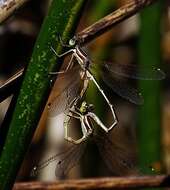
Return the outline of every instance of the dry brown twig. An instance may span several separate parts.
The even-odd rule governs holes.
[[[170,176],[160,175],[156,176],[152,176],[124,177],[116,177],[104,178],[92,179],[72,180],[68,180],[58,181],[50,183],[51,182],[38,182],[20,183],[16,183],[13,189],[14,190],[64,190],[68,189],[77,190],[91,190],[98,189],[98,190],[102,189],[108,190],[115,189],[136,188],[157,187],[170,187]]]
[[[82,43],[86,43],[91,40],[110,29],[111,28],[117,24],[133,15],[139,11],[146,6],[147,6],[157,1],[155,0],[132,0],[125,5],[118,9],[112,13],[101,19],[97,22],[85,29],[77,35]],[[8,17],[17,9],[23,5],[24,3],[28,1],[29,0],[1,0],[0,3],[0,23],[6,19]]]
[[[1,0],[0,3],[0,23],[4,21],[6,19],[11,15],[26,2],[29,0]]]
[[[137,13],[142,9],[147,6],[157,1],[155,0],[132,0],[125,5],[121,7],[112,13],[106,16],[98,21],[92,25],[88,27],[81,32],[77,35],[78,38],[80,43],[83,44],[88,42],[100,35],[107,31],[119,23],[123,21],[128,18]]]

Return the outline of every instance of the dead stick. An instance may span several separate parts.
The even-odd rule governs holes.
[[[78,34],[77,36],[80,43],[83,44],[88,42],[100,35],[112,28],[114,26],[126,19],[135,14],[145,7],[157,1],[155,0],[134,0],[121,7],[112,13],[106,16],[92,25],[88,27]]]
[[[0,2],[0,23],[10,16],[10,15],[20,7],[27,1],[29,0],[6,0],[8,1],[3,0],[1,1]]]
[[[20,183],[16,183],[14,186],[13,190],[61,190],[65,190],[69,189],[74,190],[88,190],[101,189],[110,190],[115,188],[115,189],[136,188],[157,187],[170,187],[170,176],[162,175],[158,175],[156,176],[148,176],[128,177],[115,177],[92,179],[72,180],[67,180],[52,182],[36,182]]]

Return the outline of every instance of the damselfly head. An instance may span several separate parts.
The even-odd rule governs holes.
[[[87,112],[88,110],[88,106],[87,102],[83,101],[80,107],[80,112],[83,114]]]
[[[75,35],[74,37],[69,40],[69,45],[71,46],[75,46],[77,42],[77,39]]]
[[[80,108],[80,112],[83,114],[88,112],[94,110],[94,105],[92,104],[88,104],[87,102],[83,101]]]
[[[35,166],[34,166],[31,172],[31,176],[33,177],[37,175],[38,171],[37,167]]]

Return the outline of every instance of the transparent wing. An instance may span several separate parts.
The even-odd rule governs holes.
[[[117,94],[125,99],[126,99],[131,102],[135,104],[139,105],[143,104],[144,101],[142,96],[141,93],[140,93],[135,89],[128,84],[122,81],[115,78],[112,78],[109,73],[104,73],[102,76],[103,81]]]
[[[46,167],[51,163],[59,159],[60,157],[60,162],[59,160],[56,166],[56,176],[62,177],[65,174],[73,167],[75,166],[81,157],[85,149],[86,145],[86,143],[82,143],[78,145],[73,144],[70,146],[64,151],[52,156],[46,160],[42,162],[33,168],[31,172],[31,176],[36,176],[40,171],[41,170]]]
[[[58,159],[58,157],[63,153],[58,153],[60,154],[57,154],[53,156],[52,156],[46,160],[35,166],[33,168],[31,172],[31,176],[33,176],[33,177],[37,175],[40,171],[41,170],[49,165],[49,164]]]
[[[70,170],[71,169],[78,163],[84,152],[86,147],[86,142],[83,142],[77,145],[73,144],[69,150],[63,154],[61,158],[58,162],[56,166],[56,171],[55,169],[56,176],[60,177],[61,178],[65,176]]]
[[[100,73],[103,80],[112,90],[120,96],[135,104],[139,105],[143,104],[144,101],[142,96],[140,92],[137,90],[129,85],[128,83],[124,82],[123,78],[139,79],[144,80],[161,80],[165,78],[165,73],[161,70],[157,68],[153,67],[138,67],[137,65],[133,65],[127,64],[129,65],[118,64],[114,64],[110,62],[106,62],[99,64],[95,64],[94,60],[92,63],[94,63],[89,66],[92,71],[98,68],[98,65],[100,69]]]
[[[50,103],[49,110],[48,109],[49,113],[48,115],[51,117],[54,117],[65,111],[67,108],[67,101],[68,103],[67,98],[67,90],[64,90],[61,95],[60,95],[57,97],[56,98],[54,101],[55,102]]]
[[[59,85],[63,84],[63,80],[67,81],[65,87],[60,90],[61,92],[62,93],[57,93],[51,101],[49,105],[49,117],[54,117],[59,114],[63,112],[66,112],[72,102],[79,94],[79,89],[81,84],[80,80],[79,69],[80,68],[76,67],[75,68],[71,70],[58,79],[57,80],[53,88],[53,91],[57,91]]]
[[[127,149],[127,146],[123,145],[122,144],[111,140],[109,135],[111,134],[102,133],[102,135],[95,135],[94,140],[95,141],[97,145],[102,158],[104,162],[110,171],[115,175],[126,175],[131,173],[137,173],[136,167],[136,157],[133,152],[129,149]]]
[[[117,75],[134,79],[149,80],[161,80],[165,78],[165,74],[161,69],[153,67],[141,66],[126,64],[114,64],[110,62],[105,62],[102,66],[103,67],[107,70],[114,75],[116,74]]]

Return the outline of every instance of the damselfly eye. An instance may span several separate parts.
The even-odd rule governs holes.
[[[89,104],[88,109],[89,111],[93,111],[94,109],[94,105],[93,104]]]
[[[73,38],[69,40],[69,44],[70,46],[74,46],[76,44],[76,40],[73,36]]]
[[[36,176],[36,175],[38,171],[37,172],[37,167],[36,166],[34,167],[33,168],[31,172],[31,176],[33,177]]]

